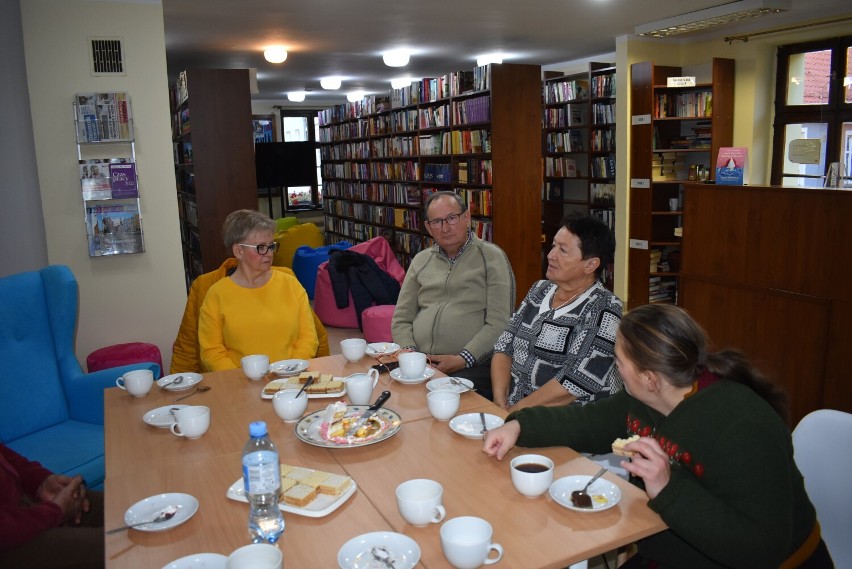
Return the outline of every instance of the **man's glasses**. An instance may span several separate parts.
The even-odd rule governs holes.
[[[426,220],[425,223],[428,226],[434,229],[440,229],[445,222],[450,226],[456,225],[459,221],[464,212],[458,214],[451,214],[446,217],[432,220]]]
[[[256,245],[239,243],[238,245],[243,247],[247,247],[255,249],[260,256],[264,255],[268,252],[275,253],[278,249],[280,244],[277,242],[273,242],[268,244],[260,244]]]

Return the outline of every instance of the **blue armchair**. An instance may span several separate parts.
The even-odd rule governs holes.
[[[0,441],[29,459],[38,461],[53,472],[71,475],[81,473],[91,488],[100,488],[105,477],[103,389],[115,386],[115,380],[125,372],[135,369],[150,369],[158,378],[160,370],[156,363],[133,364],[86,374],[82,370],[74,351],[78,311],[78,285],[70,269],[61,265],[52,265],[38,271],[20,273],[0,278],[0,403]]]

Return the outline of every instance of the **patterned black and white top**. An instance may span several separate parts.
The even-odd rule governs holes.
[[[622,389],[622,380],[615,365],[614,348],[616,333],[622,314],[622,302],[599,282],[591,287],[570,304],[556,310],[550,309],[550,302],[557,286],[546,279],[535,283],[495,344],[495,352],[503,352],[512,358],[511,376],[512,380],[508,401],[510,407],[549,381],[555,379],[582,404],[606,397]]]

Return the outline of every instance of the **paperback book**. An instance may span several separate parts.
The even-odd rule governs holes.
[[[740,185],[747,184],[748,180],[748,149],[744,147],[721,147],[719,151],[716,164],[716,175],[715,180],[716,184],[725,185]]]

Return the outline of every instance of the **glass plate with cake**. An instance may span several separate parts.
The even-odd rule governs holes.
[[[364,412],[368,409],[369,405],[347,405],[339,400],[325,409],[306,415],[296,426],[295,432],[298,438],[309,444],[326,448],[347,448],[364,446],[377,443],[389,438],[398,432],[401,426],[401,417],[393,410],[383,407],[370,417],[366,424],[352,433],[353,426]]]
[[[314,377],[314,381],[305,389],[309,399],[318,398],[338,398],[345,395],[345,384],[341,378],[327,374],[316,372],[303,372],[298,375],[274,380],[269,382],[264,388],[260,394],[263,399],[272,399],[277,392],[281,390],[294,389],[298,390],[306,383],[309,377]]]
[[[349,476],[285,464],[280,464],[282,485],[279,491],[279,506],[282,511],[309,517],[324,517],[335,511],[355,493],[357,486],[354,480]],[[226,495],[230,499],[247,503],[243,481],[241,477],[228,488]]]

